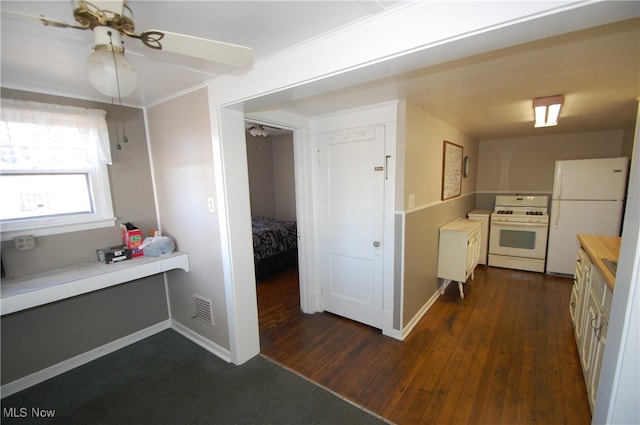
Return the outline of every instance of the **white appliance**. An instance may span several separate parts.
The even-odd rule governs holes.
[[[489,252],[488,265],[499,267],[538,272],[544,272],[549,218],[547,211],[548,200],[547,196],[496,196],[495,207],[490,219]]]
[[[625,195],[628,169],[628,157],[556,161],[550,219],[548,256],[546,267],[547,273],[553,273],[573,275],[579,243],[576,235],[580,233],[613,236],[619,236]]]

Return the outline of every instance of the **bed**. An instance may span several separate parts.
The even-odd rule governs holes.
[[[297,226],[295,221],[277,220],[272,218],[261,216],[253,216],[252,221],[254,260],[256,274],[256,278],[260,278],[296,265],[297,263]]]

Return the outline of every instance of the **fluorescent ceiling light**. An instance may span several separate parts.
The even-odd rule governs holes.
[[[546,127],[558,125],[558,119],[561,107],[564,101],[564,96],[562,95],[553,96],[533,99],[533,104],[535,119],[535,123],[534,127]]]

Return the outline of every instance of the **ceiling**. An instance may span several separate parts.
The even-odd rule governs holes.
[[[280,51],[380,11],[396,2],[390,1],[187,1],[127,1],[134,15],[136,31],[154,29],[174,32],[251,47],[255,63]],[[2,83],[4,87],[25,88],[55,94],[69,94],[75,97],[105,100],[89,84],[85,72],[85,63],[93,45],[92,31],[46,27],[36,20],[17,19],[4,13],[1,21],[2,49]],[[152,50],[136,40],[124,37],[126,54],[135,67],[139,78],[139,87],[133,94],[122,100],[126,103],[135,106],[146,106],[226,73],[243,71],[226,66]],[[2,1],[0,5],[1,10],[46,17],[75,25],[71,1]]]
[[[518,137],[540,134],[618,129],[634,125],[640,86],[640,5],[637,13],[629,17],[633,19],[482,54],[307,98],[275,105],[270,107],[310,117],[367,104],[396,99],[405,99],[415,103],[472,137],[479,139]],[[395,1],[364,1],[129,1],[135,17],[136,30],[157,29],[198,36],[252,47],[255,64],[276,53],[401,4]],[[90,86],[85,75],[85,61],[91,51],[92,37],[90,31],[45,27],[37,22],[13,19],[3,14],[1,25],[1,82],[4,87],[110,102]],[[148,106],[230,72],[243,72],[225,66],[197,61],[148,49],[135,40],[126,39],[127,55],[136,68],[139,78],[139,88],[122,102],[134,106]],[[3,1],[0,8],[74,23],[69,1]],[[531,99],[556,94],[566,95],[559,126],[545,129],[533,129]]]

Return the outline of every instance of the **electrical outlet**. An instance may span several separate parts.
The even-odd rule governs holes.
[[[209,212],[215,212],[215,208],[214,199],[212,198],[208,198],[208,208]]]
[[[33,236],[29,235],[23,235],[25,236],[20,236],[13,238],[14,242],[15,248],[22,251],[27,250],[33,249],[35,245]]]
[[[416,194],[412,193],[408,195],[408,208],[414,208],[415,206],[415,195]]]

